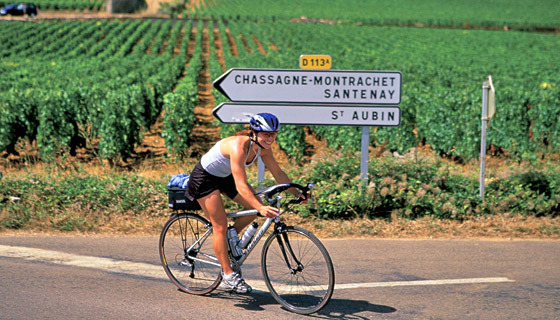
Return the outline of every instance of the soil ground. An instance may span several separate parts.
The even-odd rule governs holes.
[[[490,217],[474,218],[463,221],[442,220],[431,218],[425,218],[414,220],[395,218],[390,221],[384,220],[357,219],[349,221],[331,221],[286,217],[289,223],[294,223],[311,230],[322,238],[365,237],[382,238],[481,239],[560,239],[560,219],[528,217],[503,215]],[[109,170],[123,171],[132,171],[144,177],[157,178],[172,172],[185,172],[192,167],[200,155],[219,139],[219,128],[214,125],[211,112],[215,105],[215,101],[211,92],[212,84],[208,71],[208,64],[210,45],[215,45],[222,68],[225,72],[225,64],[223,60],[222,43],[232,39],[221,39],[217,30],[202,29],[191,32],[191,40],[195,39],[197,32],[203,32],[202,71],[199,77],[199,100],[195,109],[195,125],[192,137],[194,142],[190,152],[192,157],[181,163],[165,161],[167,150],[161,135],[162,117],[146,132],[143,142],[138,147],[133,158],[112,168],[107,168],[106,163],[100,162],[89,150],[80,150],[77,159],[55,162],[56,170],[71,170],[77,161],[90,174],[105,173]],[[116,234],[157,235],[166,219],[164,215],[159,216],[132,216],[109,220],[97,232],[106,235]],[[42,172],[52,169],[53,164],[47,165],[38,161],[37,147],[23,141],[18,144],[19,156],[9,155],[5,152],[1,153],[0,162],[4,176],[11,176],[33,172]],[[112,15],[105,12],[40,12],[40,18],[99,18],[160,16],[155,8],[162,1],[148,0],[148,9],[138,14]],[[510,164],[502,158],[488,157],[487,162],[488,170],[502,171]],[[309,155],[314,154],[324,147],[324,142],[309,132],[307,144],[310,148]],[[275,151],[281,165],[290,165],[289,158],[276,147]],[[2,233],[17,234],[46,233],[40,227],[35,230],[19,231],[5,231]],[[463,170],[479,172],[475,164],[466,164]],[[214,44],[209,43],[208,32],[213,32],[216,40]],[[258,39],[244,39],[248,41],[254,41],[260,51],[264,50]],[[235,57],[238,48],[229,45]],[[378,154],[384,150],[369,150]],[[190,53],[194,48],[190,46]]]

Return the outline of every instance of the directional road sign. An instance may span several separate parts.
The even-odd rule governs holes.
[[[214,81],[214,87],[234,102],[257,102],[290,103],[343,104],[382,105],[398,105],[401,101],[401,82],[402,74],[397,71],[368,71],[346,70],[311,70],[289,69],[254,69],[232,68]]]
[[[280,104],[255,104],[233,103],[222,103],[212,111],[215,117],[224,123],[248,123],[251,116],[257,113],[264,112],[272,113],[278,117],[281,124],[313,125],[378,126],[398,126],[400,123],[401,114],[399,106],[360,106],[338,105],[308,105]]]

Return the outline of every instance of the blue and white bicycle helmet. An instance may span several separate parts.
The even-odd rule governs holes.
[[[252,116],[250,122],[250,126],[254,131],[259,132],[276,132],[280,130],[280,123],[278,119],[275,115],[268,113],[259,113]]]

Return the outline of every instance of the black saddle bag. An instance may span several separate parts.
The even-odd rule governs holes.
[[[186,189],[185,188],[175,187],[168,187],[169,208],[176,210],[200,210],[201,208],[197,201],[191,201],[186,197],[185,193]]]

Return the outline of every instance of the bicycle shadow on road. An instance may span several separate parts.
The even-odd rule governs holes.
[[[397,311],[396,308],[384,305],[371,304],[369,301],[361,300],[338,299],[332,298],[326,306],[316,314],[310,315],[318,318],[339,319],[371,319],[374,314],[380,314],[393,313]]]
[[[375,314],[379,314],[392,313],[398,310],[389,306],[372,304],[368,301],[360,300],[338,299],[332,298],[326,306],[318,312],[310,315],[308,317],[323,319],[370,319]],[[236,301],[235,306],[250,311],[265,311],[264,306],[269,305],[277,305],[282,308],[274,298],[267,292],[254,292],[249,295],[241,295],[223,291],[211,293],[211,297],[222,299],[230,299]]]

